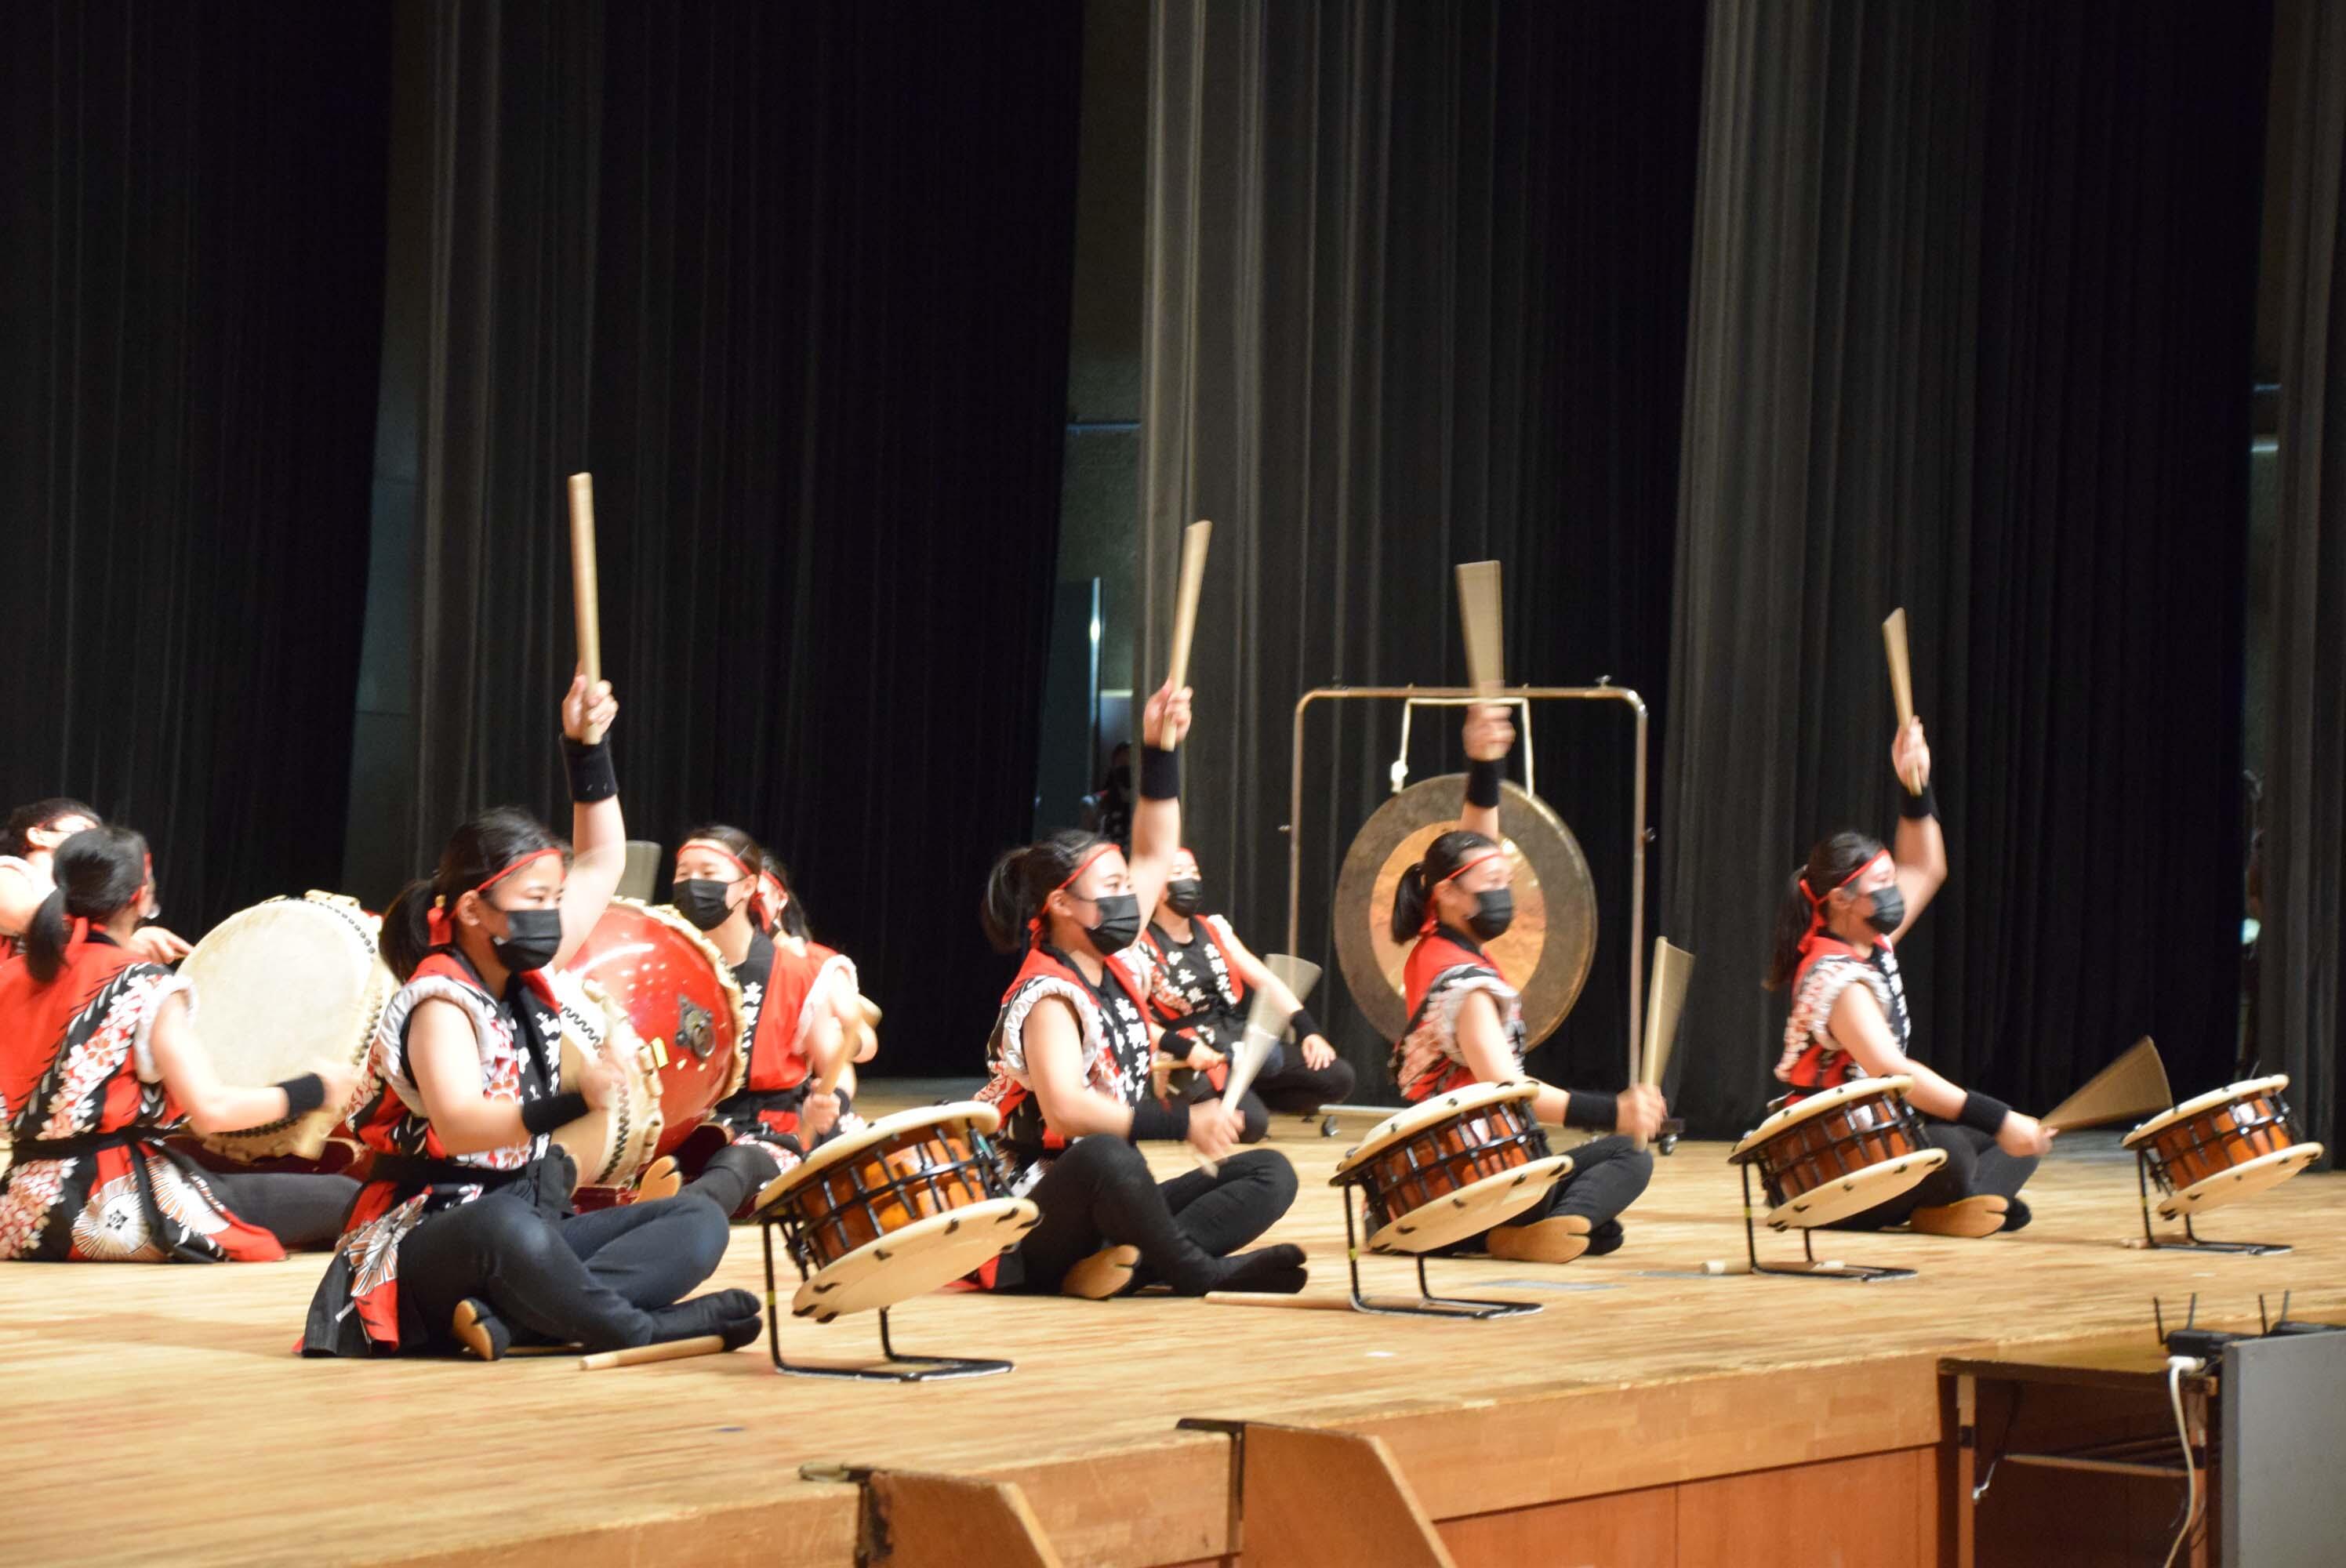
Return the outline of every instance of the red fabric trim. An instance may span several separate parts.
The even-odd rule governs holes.
[[[434,908],[427,915],[427,936],[433,946],[448,945],[455,940],[453,923],[445,895],[436,895]],[[495,885],[537,860],[549,856],[560,857],[562,851],[558,846],[548,846],[522,856],[491,875],[470,891],[484,894]]]
[[[1067,877],[1050,891],[1054,892],[1066,889],[1086,871],[1107,852],[1117,848],[1115,843],[1104,841],[1094,849],[1075,869]],[[1039,940],[1043,929],[1042,913],[1040,909],[1027,922],[1031,942]]]

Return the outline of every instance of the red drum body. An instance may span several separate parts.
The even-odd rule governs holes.
[[[595,981],[627,1017],[650,1057],[658,1076],[664,1129],[654,1155],[668,1154],[683,1142],[718,1103],[739,1089],[746,1070],[749,1046],[742,996],[729,967],[710,942],[673,910],[616,897],[577,952],[565,966],[565,972]]]

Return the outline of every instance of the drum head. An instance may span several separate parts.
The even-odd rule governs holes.
[[[303,898],[276,898],[231,916],[203,937],[178,971],[194,987],[198,1025],[220,1079],[230,1084],[265,1084],[300,1076],[320,1059],[364,1066],[376,1018],[396,986],[377,953],[379,921],[347,898],[314,892]],[[349,1105],[324,1108],[293,1125],[265,1133],[215,1134],[201,1140],[206,1146],[231,1158],[246,1160],[281,1156],[315,1159],[334,1125],[374,1093],[373,1074],[368,1072]]]
[[[991,1105],[972,1101],[943,1104],[900,1112],[869,1123],[856,1132],[843,1135],[818,1146],[801,1164],[785,1172],[760,1195],[760,1207],[765,1207],[769,1199],[779,1197],[814,1176],[846,1162],[879,1145],[892,1142],[908,1131],[934,1129],[940,1136],[960,1135],[965,1126],[984,1135],[991,1135],[1000,1127],[999,1111]]]
[[[1932,1148],[1868,1166],[1810,1190],[1770,1212],[1763,1222],[1771,1229],[1809,1228],[1829,1225],[1893,1199],[1914,1186],[1945,1163],[1946,1151]]]
[[[1382,1253],[1424,1253],[1462,1241],[1516,1216],[1540,1200],[1573,1166],[1569,1156],[1551,1156],[1480,1180],[1422,1206],[1381,1227],[1368,1239],[1370,1250]]]
[[[2136,1127],[2122,1139],[2122,1146],[2132,1148],[2175,1124],[2227,1104],[2259,1095],[2270,1095],[2286,1088],[2290,1079],[2286,1074],[2241,1082],[2198,1095]]]
[[[1509,930],[1486,950],[1521,995],[1528,1046],[1536,1046],[1554,1032],[1576,1001],[1591,967],[1597,941],[1597,914],[1593,881],[1585,856],[1569,829],[1545,802],[1507,782],[1501,809],[1516,913]],[[1441,834],[1458,827],[1464,776],[1453,774],[1423,780],[1384,801],[1356,834],[1343,859],[1334,896],[1336,947],[1345,983],[1355,1003],[1387,1040],[1399,1040],[1409,1023],[1401,983],[1409,946],[1392,941],[1389,920],[1399,877]]]
[[[1351,1173],[1388,1147],[1433,1124],[1504,1101],[1532,1100],[1539,1091],[1537,1084],[1513,1080],[1474,1084],[1431,1098],[1377,1124],[1359,1145],[1345,1154],[1336,1166],[1330,1185],[1348,1185]],[[1527,1120],[1536,1121],[1528,1105],[1524,1112]]]
[[[2157,1207],[2161,1217],[2171,1221],[2199,1213],[2273,1187],[2311,1166],[2322,1156],[2325,1147],[2320,1143],[2300,1143],[2256,1157],[2192,1185],[2162,1200]]]
[[[1040,1220],[1039,1208],[1025,1198],[994,1198],[931,1216],[866,1244],[831,1262],[807,1279],[792,1298],[792,1314],[826,1323],[843,1314],[880,1308],[941,1288],[1009,1250]]]
[[[652,1158],[662,1134],[661,1084],[624,1012],[591,983],[566,972],[550,977],[560,1005],[563,1027],[561,1088],[575,1089],[585,1059],[592,1054],[612,1060],[621,1067],[621,1091],[609,1107],[595,1110],[555,1131],[552,1140],[572,1156],[580,1186],[623,1186],[630,1185]]]
[[[1913,1085],[1912,1076],[1902,1074],[1881,1078],[1858,1079],[1811,1095],[1770,1115],[1730,1150],[1730,1163],[1740,1163],[1753,1152],[1791,1126],[1852,1101],[1891,1094],[1903,1095]]]

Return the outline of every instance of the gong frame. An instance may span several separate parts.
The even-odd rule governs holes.
[[[1302,819],[1307,709],[1316,702],[1356,700],[1405,703],[1423,700],[1514,702],[1522,701],[1593,701],[1626,704],[1632,711],[1635,728],[1630,842],[1632,868],[1628,954],[1627,1025],[1625,1044],[1627,1082],[1637,1082],[1644,1002],[1643,944],[1646,873],[1648,712],[1641,696],[1633,688],[1602,684],[1592,687],[1506,687],[1486,693],[1469,687],[1326,687],[1311,689],[1298,698],[1293,710],[1289,820],[1282,828],[1288,838],[1287,952],[1299,952],[1301,846],[1296,824]]]

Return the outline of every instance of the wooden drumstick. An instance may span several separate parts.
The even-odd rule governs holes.
[[[584,1355],[579,1359],[580,1369],[589,1370],[647,1364],[724,1352],[726,1347],[723,1339],[716,1334]]]
[[[580,663],[590,687],[601,679],[597,572],[591,473],[579,472],[568,477],[575,617]]]
[[[1202,581],[1213,528],[1210,520],[1199,520],[1184,530],[1175,616],[1173,626],[1169,684],[1176,693],[1187,684],[1187,675],[1193,642],[1194,626],[1201,596]]]
[[[1494,697],[1503,687],[1503,634],[1501,564],[1494,560],[1457,564],[1455,570],[1469,680],[1479,696]]]
[[[1902,733],[1910,726],[1914,717],[1906,614],[1902,606],[1882,623],[1894,703]],[[1911,779],[1901,778],[1912,795],[1922,795],[1922,787]]]
[[[1640,1076],[1643,1084],[1658,1090],[1674,1044],[1692,966],[1693,956],[1658,935],[1648,980]],[[1640,1135],[1634,1142],[1641,1152],[1648,1141]]]

